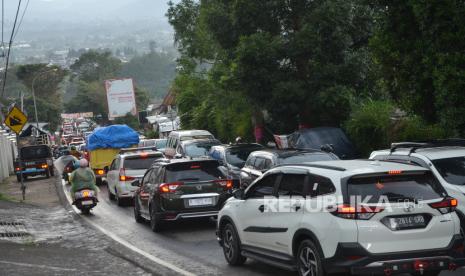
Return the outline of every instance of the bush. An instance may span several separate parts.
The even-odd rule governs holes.
[[[349,136],[360,152],[364,156],[368,156],[374,150],[389,148],[392,142],[409,141],[409,142],[430,140],[435,139],[446,138],[448,133],[443,129],[437,125],[430,125],[417,116],[408,116],[397,119],[392,118],[396,109],[395,105],[387,101],[367,101],[358,108],[354,109],[345,125],[346,130]]]

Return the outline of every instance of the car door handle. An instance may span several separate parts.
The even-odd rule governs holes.
[[[260,205],[258,209],[259,211],[263,213],[265,209],[265,206],[264,205]]]

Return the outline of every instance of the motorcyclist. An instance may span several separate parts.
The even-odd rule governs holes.
[[[79,168],[72,172],[69,178],[71,185],[71,190],[70,192],[74,202],[74,197],[75,193],[83,189],[89,189],[95,191],[95,197],[97,197],[98,189],[96,185],[96,178],[94,173],[88,166],[88,161],[85,159],[81,159],[79,162]]]
[[[71,150],[70,151],[71,155],[72,155],[77,158],[79,158],[77,159],[81,158],[81,153],[78,151],[77,151],[75,146],[71,146]]]

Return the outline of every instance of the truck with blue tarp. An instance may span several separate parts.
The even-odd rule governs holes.
[[[113,126],[102,127],[95,129],[92,134],[87,137],[87,149],[89,152],[89,159],[90,168],[94,171],[98,185],[102,184],[103,178],[107,177],[104,168],[111,165],[112,161],[122,148],[127,148],[137,146],[139,143],[139,134],[131,128],[126,125],[111,125]]]

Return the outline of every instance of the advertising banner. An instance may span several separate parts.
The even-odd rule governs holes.
[[[109,119],[112,120],[118,117],[122,117],[129,113],[136,116],[137,115],[135,94],[133,80],[130,78],[126,78],[122,79],[105,80],[105,86],[108,104],[108,109]]]

